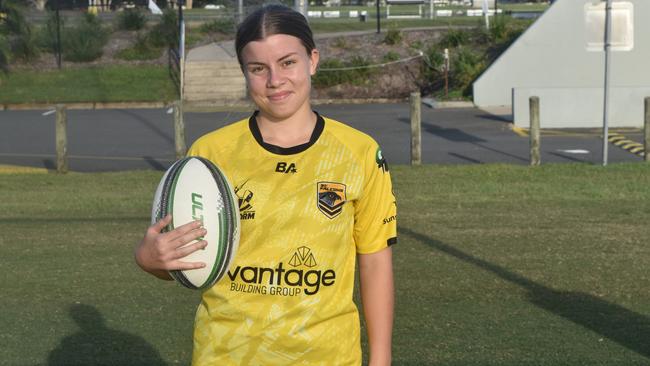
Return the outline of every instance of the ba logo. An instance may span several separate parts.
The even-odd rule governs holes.
[[[384,173],[388,171],[388,165],[386,160],[383,156],[381,149],[378,146],[376,153],[376,161],[378,168],[381,168]]]
[[[255,219],[255,211],[254,211],[251,203],[253,196],[253,192],[247,189],[242,190],[247,181],[238,186],[234,187],[234,192],[237,196],[238,200],[240,215],[240,219],[242,220]]]
[[[296,165],[293,163],[288,164],[285,162],[278,162],[278,163],[275,170],[276,172],[285,173],[297,173]]]
[[[332,182],[317,182],[317,201],[318,209],[328,218],[332,219],[340,214],[346,201],[346,188],[345,184]]]

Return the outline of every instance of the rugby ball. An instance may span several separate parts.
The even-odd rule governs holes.
[[[171,213],[172,221],[162,232],[168,232],[191,221],[202,220],[207,233],[203,238],[208,243],[204,250],[198,250],[184,257],[181,261],[206,263],[206,267],[199,269],[170,271],[170,275],[183,286],[193,289],[205,289],[214,285],[227,271],[238,248],[240,224],[238,202],[232,186],[219,168],[207,159],[196,157],[187,157],[177,161],[165,172],[155,192],[152,209],[152,224]]]

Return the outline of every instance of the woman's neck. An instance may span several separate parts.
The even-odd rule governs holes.
[[[257,124],[261,135],[264,142],[273,145],[286,148],[301,145],[309,142],[317,122],[317,115],[310,109],[293,114],[290,118],[279,120],[274,120],[265,117],[263,113],[259,113],[256,118]]]

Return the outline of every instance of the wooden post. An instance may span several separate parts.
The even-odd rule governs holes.
[[[411,129],[411,165],[421,165],[421,96],[419,92],[414,92],[410,94],[410,107]]]
[[[540,103],[539,97],[534,96],[529,98],[530,118],[530,166],[537,166],[541,164],[540,155],[540,111],[539,107]]]
[[[650,161],[650,97],[645,97],[645,119],[643,124],[643,128],[645,133],[643,156],[643,160]]]
[[[67,145],[67,114],[65,105],[58,104],[56,107],[56,129],[55,136],[56,144],[57,162],[56,164],[58,173],[64,174],[68,172]]]
[[[185,140],[185,130],[183,114],[182,101],[178,101],[174,102],[173,110],[174,122],[175,149],[176,159],[183,158],[186,154],[187,150]]]

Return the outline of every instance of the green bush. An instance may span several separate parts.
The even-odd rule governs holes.
[[[152,27],[148,35],[148,37],[154,47],[178,48],[179,36],[179,27],[177,15],[174,9],[165,9],[158,23]]]
[[[138,31],[144,28],[146,24],[146,17],[144,13],[137,9],[134,8],[130,9],[126,9],[122,12],[118,14],[117,18],[117,28],[122,30],[133,31]]]
[[[393,51],[389,51],[383,56],[382,60],[384,63],[396,61],[400,59],[400,55],[397,53]]]
[[[214,33],[229,34],[235,34],[235,24],[233,19],[228,18],[226,19],[222,19],[214,20],[210,22],[204,23],[199,27],[199,32],[206,34]]]
[[[312,77],[312,82],[315,87],[328,87],[341,84],[361,85],[367,83],[368,79],[372,74],[373,70],[365,66],[371,65],[368,60],[360,56],[356,56],[348,62],[343,62],[337,59],[324,60],[319,67],[321,70]],[[334,70],[330,71],[327,69],[343,69],[345,70]]]
[[[457,49],[455,53],[451,55],[451,65],[450,69],[452,76],[452,86],[457,89],[462,90],[464,95],[470,95],[472,83],[485,69],[488,66],[484,58],[484,54],[475,52],[468,49]]]
[[[116,55],[116,57],[122,59],[131,61],[132,60],[151,60],[160,57],[162,53],[162,49],[158,47],[153,47],[149,41],[146,35],[138,34],[135,42],[133,46],[120,50]]]
[[[97,17],[90,13],[86,13],[80,23],[73,27],[65,28],[61,35],[62,40],[63,56],[65,60],[76,62],[87,62],[95,60],[102,56],[104,47],[108,41],[109,36],[108,31],[103,28],[101,22]]]
[[[37,42],[40,48],[52,53],[56,52],[57,42],[57,21],[55,12],[52,11],[48,11],[46,21],[44,26],[40,27],[38,31]],[[59,19],[61,31],[62,33],[66,25],[63,17],[60,17]]]
[[[403,38],[401,31],[397,29],[389,29],[384,39],[384,43],[388,44],[389,45],[395,45],[401,43],[401,42]]]
[[[8,43],[6,37],[1,34],[0,35],[0,71],[5,72],[3,73],[8,73],[9,69],[9,62],[10,64],[9,55],[10,55]]]
[[[465,45],[469,43],[471,39],[469,31],[460,29],[449,29],[447,33],[443,36],[439,43],[442,48],[453,48]]]
[[[4,39],[3,41],[5,49],[3,59],[8,63],[10,59],[18,59],[28,61],[35,59],[39,54],[36,39],[29,23],[24,16],[25,5],[21,2],[10,0],[0,0],[0,34]]]

